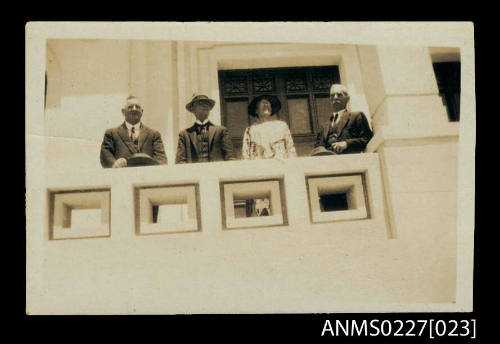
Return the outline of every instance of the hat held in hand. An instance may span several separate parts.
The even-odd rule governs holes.
[[[152,159],[152,157],[145,153],[135,153],[128,159],[127,164],[128,167],[139,166],[159,165],[158,164],[157,160]]]
[[[311,151],[311,156],[317,156],[332,155],[336,155],[336,153],[332,151],[328,150],[323,146],[318,146]]]

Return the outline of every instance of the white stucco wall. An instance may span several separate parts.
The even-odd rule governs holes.
[[[47,105],[45,112],[45,129],[47,152],[47,158],[50,164],[56,165],[63,164],[74,164],[84,166],[100,166],[98,153],[105,129],[119,124],[123,119],[120,109],[129,91],[129,42],[124,40],[49,40],[47,44],[48,55],[54,57],[54,62],[48,62],[57,64],[57,79],[50,75],[47,91],[50,101]],[[49,73],[55,69],[48,67]],[[52,100],[54,92],[57,98]]]
[[[453,302],[454,296],[454,186],[450,182],[442,192],[435,192],[430,178],[416,179],[413,188],[408,188],[403,181],[394,184],[396,219],[400,228],[397,239],[389,239],[385,220],[378,154],[373,153],[362,156],[349,155],[332,158],[299,158],[283,162],[275,161],[222,162],[187,166],[170,166],[115,170],[104,170],[60,178],[66,173],[60,172],[47,177],[47,185],[52,191],[76,186],[109,186],[111,190],[111,237],[73,240],[48,240],[47,231],[41,232],[44,258],[40,265],[44,280],[38,287],[33,310],[40,312],[90,313],[104,311],[113,313],[134,312],[142,313],[267,312],[326,312],[358,309],[375,310],[400,304]],[[133,186],[199,182],[202,232],[155,235],[135,235]],[[268,177],[284,177],[288,218],[288,226],[226,230],[222,228],[219,181]],[[371,206],[371,219],[311,225],[308,213],[308,199],[304,175],[311,173],[341,173],[364,171],[368,173],[367,189]],[[396,164],[398,153],[396,149],[385,157],[389,165]],[[444,144],[440,153],[447,155],[454,147]],[[427,173],[431,176],[442,172],[444,164]],[[424,162],[426,154],[420,151],[418,162]]]

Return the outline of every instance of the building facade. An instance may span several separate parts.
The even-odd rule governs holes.
[[[433,62],[460,62],[460,49],[406,46],[269,43],[235,43],[147,40],[52,40],[46,42],[45,136],[38,143],[44,146],[45,224],[37,233],[44,259],[35,263],[38,273],[31,291],[33,312],[66,313],[155,313],[322,312],[396,309],[402,304],[448,304],[456,301],[457,194],[459,121],[451,121],[436,78]],[[262,80],[263,90],[279,95],[284,105],[279,118],[289,123],[300,157],[283,161],[236,161],[182,165],[174,165],[178,133],[195,119],[184,107],[192,93],[203,93],[217,101],[209,120],[228,126],[237,150],[246,104]],[[120,169],[101,169],[98,153],[105,129],[122,124],[121,104],[130,93],[140,98],[144,108],[143,122],[161,132],[169,165]],[[366,114],[374,133],[365,153],[310,158],[311,139],[328,116],[328,83],[341,81],[350,91],[350,109]],[[240,218],[235,215],[235,200],[270,195],[273,215],[265,218]],[[339,212],[320,212],[317,198],[324,193],[345,194],[346,208]],[[96,220],[94,228],[76,225],[78,209],[85,219]],[[157,217],[169,218],[180,213],[178,222],[160,222]],[[159,213],[157,207],[182,204]]]

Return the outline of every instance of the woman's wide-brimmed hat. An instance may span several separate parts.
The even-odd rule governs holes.
[[[279,99],[275,96],[271,95],[267,95],[263,94],[265,95],[260,95],[256,97],[252,100],[248,106],[248,111],[249,115],[256,117],[258,117],[257,112],[256,114],[257,105],[261,100],[265,99],[269,101],[271,103],[272,111],[271,115],[273,115],[278,112],[281,108],[281,103]]]
[[[193,94],[190,101],[189,102],[186,106],[185,108],[190,112],[192,112],[193,107],[196,102],[201,101],[205,101],[209,103],[210,103],[210,109],[212,109],[214,107],[215,103],[215,101],[211,99],[207,96],[202,94]]]

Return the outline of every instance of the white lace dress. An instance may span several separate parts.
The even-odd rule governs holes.
[[[292,136],[286,123],[279,120],[273,120],[254,124],[247,128],[244,133],[242,149],[242,158],[247,160],[262,159],[270,159],[275,158],[280,159],[296,157],[296,151],[293,142]]]

